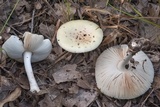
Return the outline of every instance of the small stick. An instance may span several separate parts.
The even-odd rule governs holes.
[[[33,32],[34,26],[34,19],[35,13],[35,9],[34,9],[32,14],[31,25],[31,34]]]

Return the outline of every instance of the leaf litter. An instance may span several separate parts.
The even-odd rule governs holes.
[[[42,91],[36,94],[31,94],[29,91],[29,87],[27,77],[23,66],[24,65],[9,58],[8,58],[0,51],[0,91],[0,104],[6,107],[45,107],[141,107],[156,107],[160,106],[160,32],[159,27],[155,26],[153,23],[160,25],[160,21],[159,17],[160,13],[160,9],[158,0],[152,0],[130,1],[118,0],[106,2],[106,0],[93,0],[95,1],[87,0],[41,0],[35,1],[21,0],[16,8],[3,32],[1,32],[0,46],[12,35],[18,35],[21,39],[23,32],[31,30],[31,20],[34,19],[34,27],[33,32],[44,35],[44,36],[52,41],[53,48],[51,53],[47,59],[38,63],[34,63],[33,66],[35,76]],[[119,100],[105,96],[97,89],[95,79],[95,63],[97,58],[103,50],[111,46],[127,43],[135,37],[141,37],[148,38],[151,42],[145,50],[145,52],[149,57],[153,63],[155,71],[155,77],[151,89],[149,90],[143,95],[137,98],[130,100]],[[60,25],[70,20],[75,20],[78,19],[83,19],[92,21],[100,25],[103,30],[104,34],[103,42],[97,49],[87,53],[77,54],[73,54],[65,51],[56,43],[56,32]],[[14,6],[17,0],[8,1],[0,0],[0,27],[2,27]],[[146,19],[152,23],[145,22],[141,19]],[[33,18],[32,14],[35,9],[35,14]],[[136,17],[140,17],[137,20]]]

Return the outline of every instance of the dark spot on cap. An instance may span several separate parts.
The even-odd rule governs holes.
[[[87,34],[83,34],[83,36],[87,36]]]
[[[127,70],[129,68],[129,64],[126,64],[125,67]]]
[[[134,66],[131,67],[134,69],[136,69],[136,67]]]

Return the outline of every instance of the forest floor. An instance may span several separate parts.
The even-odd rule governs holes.
[[[32,63],[32,65],[35,77],[41,90],[39,93],[34,94],[29,91],[29,86],[28,81],[23,63],[18,62],[12,59],[5,57],[1,48],[0,61],[0,106],[9,107],[160,107],[160,1],[158,0],[107,0],[36,0],[0,0],[0,48],[11,35],[15,35],[23,39],[23,34],[27,31],[42,35],[51,40],[53,48],[50,54],[45,60],[36,63]],[[155,76],[151,88],[144,94],[140,97],[128,100],[120,100],[106,96],[99,91],[96,85],[95,76],[95,64],[98,57],[104,50],[112,46],[123,44],[128,44],[133,39],[142,37],[147,38],[150,42],[150,47],[144,50],[152,62],[154,67]],[[83,53],[71,53],[64,50],[59,46],[56,40],[56,33],[58,29],[62,24],[71,20],[75,20],[80,19],[92,21],[98,24],[103,31],[104,35],[103,41],[99,47],[91,52]]]

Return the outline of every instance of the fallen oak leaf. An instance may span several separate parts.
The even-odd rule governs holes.
[[[114,41],[117,37],[121,35],[120,32],[119,32],[116,30],[114,30],[114,31],[110,33],[110,34],[105,37],[101,45],[102,46],[106,45]]]
[[[0,102],[0,107],[4,107],[3,106],[5,103],[13,101],[17,99],[21,94],[21,88],[19,87],[17,87],[11,94],[1,101]]]
[[[78,79],[77,84],[79,87],[86,89],[91,89],[92,87],[87,80]]]
[[[81,78],[82,75],[77,71],[76,70],[77,65],[75,64],[71,65],[69,64],[67,65],[66,65],[62,68],[61,69],[54,73],[52,74],[54,75],[52,75],[56,83],[58,83],[58,84],[63,82],[74,81],[76,79]]]
[[[75,97],[66,96],[68,97],[63,98],[62,103],[65,107],[87,107],[93,102],[94,102],[98,95],[98,93],[96,92],[92,92],[84,90],[79,90],[79,92],[78,93],[73,96]]]

